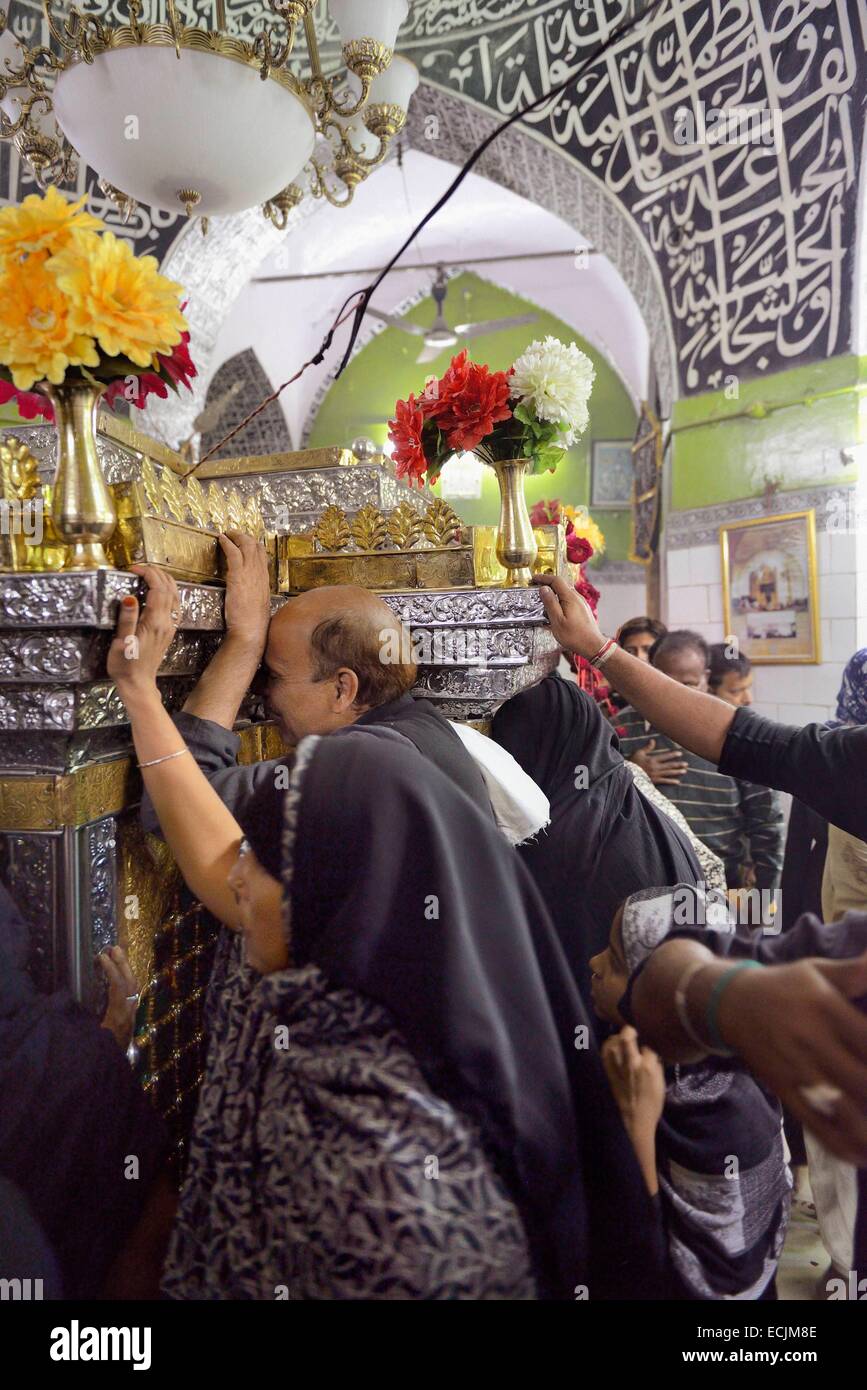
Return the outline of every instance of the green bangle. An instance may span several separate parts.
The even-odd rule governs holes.
[[[734,965],[720,976],[714,984],[706,1007],[705,1018],[706,1030],[715,1050],[725,1055],[734,1055],[734,1051],[727,1046],[719,1031],[718,1020],[718,1012],[722,997],[729,983],[742,970],[750,968],[763,968],[761,962],[753,960],[744,960]]]

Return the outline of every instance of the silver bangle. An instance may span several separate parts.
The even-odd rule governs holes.
[[[136,765],[141,769],[150,767],[178,758],[190,752],[189,748],[185,748],[159,758],[142,763]]]

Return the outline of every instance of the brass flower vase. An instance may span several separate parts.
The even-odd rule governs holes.
[[[57,437],[57,466],[52,489],[51,516],[57,538],[68,548],[64,569],[90,569],[111,567],[104,548],[115,530],[117,519],[114,501],[104,477],[97,450],[95,427],[96,408],[104,387],[70,374],[60,386],[43,381],[38,388],[53,404]]]
[[[498,561],[507,570],[506,587],[522,587],[532,583],[532,568],[538,553],[538,545],[527,507],[524,491],[525,477],[532,465],[532,459],[523,459],[494,461],[492,466],[496,474],[500,491],[501,507],[496,552]]]

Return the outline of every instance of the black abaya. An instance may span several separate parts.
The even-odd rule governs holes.
[[[701,869],[690,845],[672,820],[642,797],[619,751],[617,737],[594,701],[574,683],[554,675],[507,701],[493,719],[493,739],[509,751],[549,798],[552,822],[533,840],[518,850],[544,897],[585,1000],[589,1000],[589,958],[606,947],[613,918],[624,898],[643,888],[703,880]]]

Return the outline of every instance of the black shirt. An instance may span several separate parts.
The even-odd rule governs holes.
[[[839,828],[859,838],[867,838],[867,726],[829,728],[821,723],[797,727],[780,724],[760,716],[746,708],[738,708],[724,744],[719,765],[719,772],[791,793]]]
[[[480,770],[449,723],[429,701],[406,696],[366,712],[351,727],[382,725],[392,728],[413,743],[422,755],[437,765],[478,807],[487,817],[493,819],[493,812]],[[182,712],[174,716],[174,721],[202,772],[244,830],[247,807],[264,781],[273,783],[275,759],[243,767],[237,764],[240,735],[214,722]],[[149,796],[144,792],[141,807],[141,818],[144,829],[153,833],[161,833]]]

